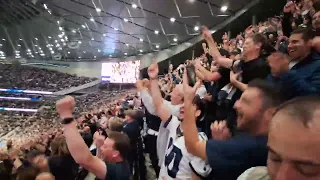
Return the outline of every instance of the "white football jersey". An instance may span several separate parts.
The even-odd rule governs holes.
[[[180,128],[180,122],[176,116],[172,116],[172,118],[165,123],[165,127],[169,130],[169,138],[166,151],[164,162],[162,163],[160,172],[159,179],[164,180],[169,180],[173,179],[184,180],[192,178],[192,172],[202,177],[207,177],[211,171],[211,167],[206,162],[199,158],[189,153],[188,152],[185,146],[185,141]],[[203,140],[207,140],[206,134],[199,132],[199,139]]]

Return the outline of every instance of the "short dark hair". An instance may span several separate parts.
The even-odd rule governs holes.
[[[263,99],[263,107],[265,108],[278,107],[283,101],[283,99],[280,94],[280,88],[279,88],[276,86],[275,86],[269,82],[261,79],[254,79],[248,83],[248,87],[251,88],[257,88],[262,93]]]
[[[307,28],[299,28],[295,30],[291,33],[291,35],[298,34],[302,34],[302,38],[304,41],[308,41],[313,39],[314,38],[314,34],[312,30],[313,29]]]
[[[130,152],[131,147],[130,145],[130,141],[129,137],[125,134],[118,132],[109,132],[108,134],[108,138],[112,139],[114,142],[114,149],[118,151],[123,159],[127,159],[128,156]]]
[[[267,39],[263,34],[259,33],[255,34],[249,37],[249,39],[250,37],[255,44],[261,43],[261,47],[260,50],[261,55],[267,56],[268,55],[273,52],[275,52],[275,48],[269,43]]]
[[[278,107],[275,113],[275,115],[280,112],[284,112],[290,116],[295,117],[291,119],[294,119],[300,121],[301,121],[306,128],[310,128],[308,124],[314,119],[315,112],[319,110],[320,110],[320,97],[318,96],[305,96],[303,97],[299,97],[288,101],[284,103]]]

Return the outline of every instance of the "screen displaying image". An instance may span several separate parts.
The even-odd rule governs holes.
[[[101,74],[102,78],[102,81],[104,81],[112,83],[137,83],[135,82],[139,79],[139,75],[140,61],[138,60],[136,61],[130,61],[115,63],[102,63],[102,70]]]

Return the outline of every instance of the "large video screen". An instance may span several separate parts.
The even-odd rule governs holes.
[[[102,81],[113,83],[137,83],[135,82],[139,79],[139,75],[140,61],[138,60],[136,61],[130,61],[114,63],[102,63],[102,70],[101,75]]]

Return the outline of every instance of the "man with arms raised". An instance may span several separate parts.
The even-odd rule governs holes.
[[[184,112],[183,105],[180,109],[180,112],[178,117],[171,114],[167,106],[164,104],[158,84],[158,74],[159,72],[158,65],[155,61],[148,69],[148,74],[150,78],[151,93],[155,108],[158,115],[163,122],[164,122],[163,127],[169,131],[168,143],[162,148],[165,148],[165,158],[163,163],[162,163],[160,172],[159,179],[169,180],[174,179],[189,179],[196,180],[201,178],[199,177],[207,177],[212,169],[207,165],[207,163],[199,158],[192,155],[186,150],[183,135],[183,129],[180,125],[182,120],[184,117]],[[195,116],[194,123],[196,123],[195,121],[200,119],[204,116],[205,106],[198,95],[193,99],[193,103],[195,107]],[[197,133],[196,135],[198,140],[205,140],[206,138],[205,133]],[[197,82],[197,87],[199,87],[201,83]],[[167,138],[160,136],[157,138]]]
[[[73,97],[68,96],[56,102],[56,107],[57,111],[60,116],[64,131],[64,135],[66,139],[69,151],[76,162],[89,171],[96,175],[98,179],[119,180],[129,180],[131,175],[129,166],[125,159],[130,151],[130,142],[129,137],[121,133],[115,132],[109,133],[103,144],[100,149],[101,154],[103,158],[103,161],[97,157],[92,155],[80,134],[79,134],[76,123],[73,118],[72,114],[75,106],[75,101]]]
[[[280,102],[274,87],[264,81],[259,80],[255,80],[249,83],[247,88],[243,93],[240,99],[236,102],[234,107],[238,114],[237,121],[237,126],[239,130],[246,131],[238,134],[231,138],[225,123],[221,123],[213,125],[213,139],[206,141],[202,141],[197,138],[197,129],[195,121],[195,108],[192,102],[192,98],[196,89],[189,87],[188,82],[184,79],[184,87],[185,95],[184,99],[185,107],[185,118],[182,124],[185,132],[189,132],[184,135],[186,148],[190,153],[207,161],[212,169],[214,180],[235,180],[239,175],[250,167],[261,166],[265,165],[267,160],[267,145],[268,125],[276,108]]]

